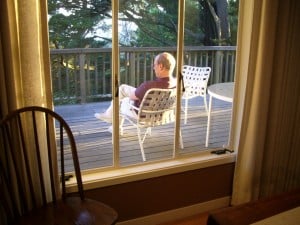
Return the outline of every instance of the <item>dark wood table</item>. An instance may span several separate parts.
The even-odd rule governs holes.
[[[210,212],[207,221],[207,225],[249,225],[256,222],[286,211],[300,206],[300,189],[298,189],[293,191],[275,196],[274,197],[266,198],[235,206],[224,208]]]

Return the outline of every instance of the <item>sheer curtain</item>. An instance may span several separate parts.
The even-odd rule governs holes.
[[[236,105],[234,106],[233,115],[236,119],[232,126],[235,131],[234,146],[238,151],[233,187],[232,204],[235,205],[262,197],[268,196],[300,187],[300,165],[299,161],[300,155],[299,147],[300,133],[300,76],[298,67],[300,56],[300,47],[299,43],[300,37],[300,19],[299,15],[300,5],[299,0],[289,0],[285,1],[275,0],[243,0],[240,1],[238,45],[236,68],[237,76],[235,94]]]
[[[0,0],[0,30],[1,34],[0,39],[0,99],[1,103],[0,114],[0,119],[12,110],[26,106],[33,105],[43,106],[49,108],[53,108],[51,89],[50,64],[48,37],[47,4],[47,0]],[[5,147],[0,138],[0,162],[5,159],[3,148]],[[5,215],[1,215],[1,203],[0,205],[0,214],[1,218],[0,223],[5,225]],[[29,128],[25,126],[25,135],[33,135]],[[54,169],[57,175],[57,181],[58,177],[57,169]],[[43,129],[38,132],[44,132]],[[45,153],[43,157],[47,157]]]
[[[0,55],[1,88],[1,113],[3,117],[7,112],[20,107],[30,105],[38,105],[52,108],[51,84],[50,73],[48,36],[47,13],[47,0],[38,1],[34,0],[2,0],[0,9],[1,27],[1,50]]]

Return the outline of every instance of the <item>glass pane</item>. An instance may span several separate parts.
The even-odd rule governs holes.
[[[48,0],[49,33],[51,50],[51,62],[53,93],[55,110],[63,116],[70,125],[76,138],[82,170],[109,166],[113,166],[113,149],[111,124],[96,118],[94,114],[103,112],[110,106],[112,98],[112,7],[110,1],[102,0],[97,1],[85,0],[68,1],[62,0]],[[177,57],[177,42],[178,2],[162,0],[134,1],[119,1],[119,18],[118,22],[120,51],[119,60],[120,64],[119,83],[137,87],[145,81],[154,80],[156,76],[153,69],[155,56],[162,52],[168,52]],[[210,1],[186,0],[184,39],[184,64],[189,66],[210,67],[211,71],[207,86],[215,84],[234,81],[236,33],[238,1],[234,0]],[[206,90],[206,96],[201,95],[188,99],[187,114],[185,114],[185,98],[181,103],[181,128],[184,145],[184,149],[180,150],[180,154],[194,153],[212,148],[221,148],[228,143],[230,128],[232,103],[219,99],[213,98],[208,142],[206,147],[208,115],[204,99],[207,99],[207,108],[209,108],[209,95]],[[143,144],[147,162],[164,159],[173,158],[174,130],[174,122],[164,126],[154,127],[146,138]],[[120,138],[120,166],[143,163],[136,127],[126,121],[123,126],[123,132]],[[185,94],[190,85],[185,81]]]
[[[236,38],[237,2],[224,0],[220,1],[206,1],[188,0],[186,4],[185,29],[185,49],[183,73],[185,91],[182,98],[183,119],[182,130],[185,144],[184,148],[181,152],[184,154],[193,152],[197,152],[213,148],[220,148],[227,147],[230,129],[232,103],[232,99],[221,98],[226,94],[215,89],[209,90],[211,85],[234,81],[235,50]],[[209,102],[210,93],[214,96]],[[212,103],[211,111],[209,111],[209,104]],[[230,85],[229,90],[234,89]],[[210,120],[208,123],[208,113]],[[209,136],[206,135],[209,131]],[[229,102],[223,100],[230,100]]]
[[[176,27],[177,22],[178,6],[176,0],[171,4],[167,1],[148,0],[146,1],[120,1],[120,16],[119,21],[121,29],[119,31],[119,38],[120,46],[129,46],[127,47],[121,47],[120,56],[120,83],[129,85],[133,87],[139,87],[143,82],[157,80],[156,73],[154,69],[155,63],[155,57],[160,53],[167,52],[176,57],[177,32]],[[120,162],[121,166],[140,163],[143,163],[142,150],[143,147],[146,162],[169,158],[173,157],[174,129],[174,122],[165,125],[155,126],[150,129],[142,127],[142,125],[149,122],[154,118],[153,114],[143,115],[147,120],[137,116],[138,120],[131,123],[126,119],[123,125],[123,135],[120,136]],[[141,139],[146,135],[144,141],[139,141],[138,131],[141,133]],[[144,95],[139,95],[140,104]],[[164,99],[156,101],[157,104]],[[172,76],[175,77],[175,69]],[[153,84],[148,87],[154,87]]]
[[[82,170],[108,166],[113,165],[113,157],[111,135],[107,130],[108,125],[94,117],[94,113],[103,111],[109,104],[108,100],[111,100],[111,40],[112,36],[111,25],[111,6],[109,1],[94,1],[78,0],[74,1],[54,0],[48,0],[48,13],[49,33],[51,50],[51,67],[52,75],[53,95],[56,112],[63,116],[69,124],[74,134],[78,149],[81,167]]]

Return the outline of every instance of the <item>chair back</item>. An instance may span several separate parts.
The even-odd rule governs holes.
[[[204,96],[206,95],[207,85],[210,75],[211,71],[211,67],[198,67],[194,66],[184,65],[182,71],[183,81],[185,89],[184,93],[183,94],[183,98],[188,98],[198,96]]]
[[[7,219],[23,215],[32,210],[39,207],[44,206],[49,202],[55,202],[60,198],[64,199],[66,196],[65,184],[66,178],[64,161],[65,157],[73,158],[74,168],[77,181],[79,196],[83,199],[83,190],[77,151],[74,138],[70,128],[66,122],[60,115],[49,109],[36,106],[19,109],[10,113],[0,121],[0,215],[4,208]],[[60,173],[60,178],[56,175]]]
[[[176,88],[169,89],[165,89],[153,88],[148,90],[145,95],[140,105],[140,108],[138,112],[138,125],[145,127],[152,127],[167,124],[175,121],[176,96]]]

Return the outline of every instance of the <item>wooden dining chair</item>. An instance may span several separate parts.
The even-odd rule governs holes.
[[[112,208],[105,204],[95,200],[85,198],[83,187],[81,174],[75,141],[71,129],[63,118],[52,110],[37,106],[32,106],[19,109],[10,113],[0,121],[0,224],[45,225],[108,225],[116,223],[118,216],[117,212]],[[67,193],[66,188],[67,181],[74,173],[76,180],[72,184],[76,185],[77,193]],[[74,169],[73,173],[66,173],[64,163],[65,157],[70,157],[73,159]]]

